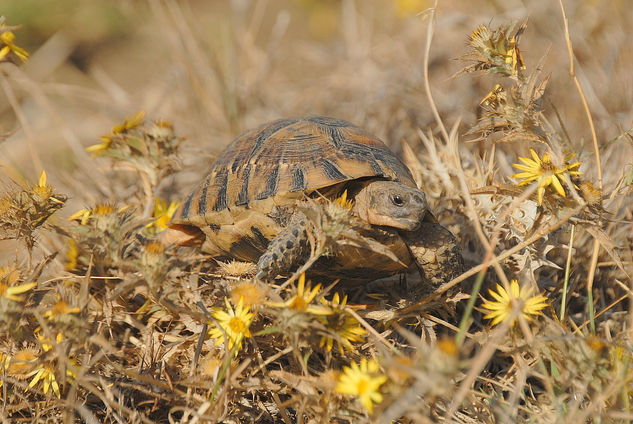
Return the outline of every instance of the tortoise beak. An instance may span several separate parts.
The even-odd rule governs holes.
[[[437,224],[439,223],[438,221],[433,214],[429,211],[427,211],[422,221],[424,222]]]

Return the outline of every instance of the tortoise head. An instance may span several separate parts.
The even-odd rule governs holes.
[[[418,228],[422,222],[437,222],[429,209],[424,192],[418,189],[404,185],[398,182],[388,181],[374,181],[363,188],[355,197],[355,210],[362,219],[373,225],[387,226],[406,231],[412,231]]]

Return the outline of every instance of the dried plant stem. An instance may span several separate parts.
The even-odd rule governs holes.
[[[591,329],[592,333],[595,333],[595,322],[593,298],[593,293],[592,291],[594,278],[598,260],[598,255],[600,248],[600,244],[598,240],[594,239],[593,249],[591,261],[591,265],[589,271],[587,279],[587,296],[589,320],[591,324]]]
[[[460,329],[459,328],[450,323],[446,321],[429,314],[425,313],[420,314],[426,319],[441,325],[452,330],[456,332]],[[464,336],[470,338],[474,338],[475,336],[467,332],[464,332]]]
[[[526,201],[530,196],[536,192],[537,188],[537,184],[532,184],[529,189],[524,191],[519,197],[515,198],[511,204],[506,208],[500,216],[497,224],[493,230],[490,244],[487,248],[484,259],[481,264],[487,264],[479,273],[471,291],[471,294],[460,322],[459,331],[455,339],[457,345],[461,345],[464,339],[464,334],[475,303],[485,276],[487,269],[494,255],[494,251],[502,229],[502,225],[505,221],[506,217],[522,203]],[[509,288],[508,282],[506,278],[501,278],[504,287],[508,292]],[[500,267],[497,263],[496,267]]]
[[[385,346],[395,353],[399,353],[399,351],[388,341],[381,335],[357,313],[350,306],[346,306],[344,310],[353,317],[371,334],[378,340],[382,342]]]
[[[575,84],[580,95],[590,128],[591,132],[594,150],[596,158],[596,166],[598,177],[598,185],[601,192],[603,191],[603,182],[599,148],[595,129],[591,113],[584,92],[575,72],[574,65],[574,58],[573,49],[569,32],[568,22],[562,0],[559,1],[564,24],[565,36],[570,64],[569,72]],[[589,316],[592,332],[595,332],[594,309],[592,292],[593,280],[598,260],[598,256],[600,245],[598,240],[594,239],[593,251],[587,281]]]
[[[630,296],[630,293],[627,293],[614,301],[594,316],[594,320],[602,315],[612,308],[625,299]],[[576,334],[580,334],[580,330],[581,330],[588,325],[592,324],[593,321],[589,320],[586,320],[586,321],[576,328],[575,331]],[[592,331],[595,332],[595,329]]]
[[[426,95],[430,106],[437,124],[447,144],[449,141],[449,136],[447,131],[440,116],[431,93],[429,76],[428,73],[428,68],[431,44],[434,32],[434,25],[437,7],[437,0],[436,0],[433,7],[430,10],[429,24],[427,30],[426,44],[425,47],[423,63],[423,77]]]
[[[582,88],[575,72],[574,65],[574,58],[573,49],[569,32],[568,22],[562,0],[559,0],[564,26],[566,43],[570,62],[570,66],[569,71],[570,75],[573,79],[581,98],[590,127],[596,159],[596,163],[599,187],[601,191],[603,190],[602,173],[599,149],[596,133],[590,109],[589,109],[587,101]]]
[[[582,204],[570,210],[557,222],[538,231],[527,239],[510,249],[502,253],[491,258],[491,262],[495,263],[503,260],[514,254],[533,243],[545,235],[559,228],[571,219],[571,218],[586,206]],[[451,288],[455,286],[468,278],[489,267],[490,263],[483,263],[470,269],[459,276],[441,286],[432,294],[426,298],[400,311],[398,315],[405,314],[415,310],[441,295]]]
[[[154,196],[152,184],[148,175],[144,172],[138,172],[141,179],[142,184],[146,199],[144,205],[142,218],[148,218],[152,216],[152,212],[154,208]]]
[[[486,365],[498,347],[500,342],[506,335],[510,327],[510,322],[514,321],[517,312],[514,308],[509,318],[501,323],[497,328],[492,331],[489,338],[480,351],[471,362],[468,372],[461,382],[457,391],[453,397],[450,405],[444,417],[444,422],[453,422],[452,418],[457,409],[461,404],[472,385],[478,377],[481,371]]]
[[[575,224],[572,224],[571,229],[570,239],[568,249],[568,254],[566,262],[564,281],[561,301],[560,318],[561,323],[564,323],[565,319],[567,292],[569,277],[570,276],[571,260],[572,255],[574,238],[575,228]]]
[[[428,71],[428,66],[430,53],[430,49],[434,28],[435,13],[437,6],[437,0],[436,0],[432,9],[427,32],[427,37],[424,55],[424,65],[423,65],[425,89],[429,104],[447,145],[454,144],[455,149],[454,164],[460,184],[461,191],[472,223],[479,238],[486,249],[486,258],[489,260],[484,262],[486,266],[482,268],[480,273],[474,286],[464,314],[460,323],[460,329],[456,337],[456,342],[459,346],[463,340],[466,327],[484,278],[487,267],[490,263],[489,261],[494,255],[494,250],[495,242],[491,243],[485,235],[477,214],[477,211],[469,189],[465,174],[461,164],[457,147],[457,132],[458,124],[456,124],[449,135],[440,116],[431,93]],[[498,261],[493,261],[492,265],[506,289],[509,290],[509,282],[503,270]]]

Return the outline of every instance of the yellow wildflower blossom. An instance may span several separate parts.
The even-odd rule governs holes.
[[[65,255],[66,257],[66,262],[65,269],[70,271],[74,270],[78,267],[79,261],[78,263],[79,255],[79,250],[77,242],[73,239],[68,239],[68,248]]]
[[[73,214],[67,219],[70,221],[79,220],[81,224],[82,225],[86,225],[89,219],[91,214],[91,210],[89,209],[84,209],[86,208],[79,210]]]
[[[0,21],[0,42],[5,45],[0,49],[0,61],[7,57],[12,51],[22,62],[26,62],[29,56],[28,52],[14,43],[15,38],[15,34],[4,23]]]
[[[142,122],[145,115],[145,111],[140,111],[134,117],[127,116],[123,123],[115,125],[112,129],[110,134],[99,137],[101,143],[89,146],[85,151],[97,154],[108,149],[112,142],[112,138],[116,136],[124,133],[139,126]]]
[[[368,361],[366,358],[362,358],[359,364],[352,362],[349,367],[344,367],[343,373],[339,378],[336,390],[339,393],[357,396],[365,409],[371,414],[374,403],[382,403],[383,397],[379,390],[380,386],[387,381],[387,377],[380,374],[379,366],[376,361],[372,359]]]
[[[320,283],[313,288],[312,289],[310,281],[306,286],[305,279],[305,272],[299,278],[296,295],[293,296],[285,302],[269,302],[268,305],[275,307],[285,307],[293,310],[297,312],[304,312],[319,315],[327,315],[333,313],[330,309],[324,306],[311,304],[319,292],[321,287]]]
[[[29,384],[29,388],[36,386],[39,381],[42,381],[44,395],[45,393],[46,395],[51,387],[55,395],[59,398],[61,397],[59,387],[54,371],[54,366],[51,364],[42,364],[28,375],[30,376],[35,375]]]
[[[11,209],[13,208],[13,202],[12,202],[10,197],[8,196],[3,196],[0,200],[0,215],[7,213]]]
[[[504,88],[499,84],[495,84],[492,90],[480,101],[479,106],[488,106],[493,108],[502,103],[505,102],[505,97]]]
[[[209,335],[216,340],[216,346],[224,342],[224,332],[228,338],[228,348],[232,349],[233,345],[237,343],[237,349],[241,349],[241,344],[244,337],[250,337],[251,335],[249,328],[254,316],[249,310],[249,306],[244,307],[242,297],[238,303],[234,310],[226,297],[225,299],[226,311],[217,308],[212,315],[221,329],[214,325],[209,331]]]
[[[512,315],[512,310],[518,309],[523,317],[529,321],[533,315],[539,315],[543,309],[547,306],[547,297],[540,295],[533,295],[533,288],[527,285],[520,287],[517,280],[512,280],[510,284],[510,291],[505,291],[507,290],[497,283],[497,291],[489,290],[489,293],[495,300],[485,300],[482,307],[490,312],[483,317],[486,319],[492,319],[491,325],[496,325],[509,319]],[[510,324],[513,325],[516,321],[516,315]]]
[[[47,185],[47,176],[44,169],[41,174],[37,185],[32,188],[32,192],[36,195],[43,199],[49,200],[55,203],[63,205],[66,202],[53,196],[53,188],[49,185]]]
[[[81,312],[81,309],[78,307],[70,307],[65,301],[60,299],[56,304],[42,314],[46,319],[51,320],[59,316],[69,314],[76,314]]]
[[[44,351],[45,352],[46,352],[50,351],[53,347],[53,345],[48,337],[43,336],[41,333],[38,333],[37,336],[41,346]],[[58,332],[55,339],[55,344],[59,344],[63,342],[63,334],[60,332]]]
[[[70,221],[78,220],[81,225],[86,225],[92,217],[103,217],[108,216],[116,212],[122,212],[131,206],[127,205],[117,209],[112,205],[108,204],[97,204],[91,209],[86,208],[79,210],[70,216],[68,219]]]
[[[238,303],[241,298],[246,306],[256,306],[261,305],[266,297],[266,286],[247,281],[248,282],[243,282],[235,286],[230,292],[231,299],[234,303]]]
[[[170,202],[168,206],[166,202],[167,201],[163,201],[155,197],[155,204],[153,216],[155,219],[150,223],[146,225],[146,228],[153,228],[157,232],[164,231],[167,227],[169,222],[174,214],[178,208],[180,204],[179,202]]]
[[[2,352],[0,352],[0,375],[5,375],[7,366],[9,362],[10,358],[6,353]],[[3,384],[3,378],[0,378],[0,388],[2,388]]]
[[[513,178],[523,179],[519,182],[519,186],[526,185],[533,181],[538,181],[538,188],[537,192],[538,198],[538,203],[542,204],[545,189],[551,184],[558,194],[565,198],[566,194],[561,182],[564,173],[568,173],[568,175],[573,176],[583,174],[577,170],[583,162],[566,163],[576,155],[567,156],[564,166],[558,167],[553,164],[549,155],[546,152],[541,159],[533,149],[529,149],[532,159],[523,157],[518,157],[524,164],[513,164],[514,167],[524,172],[516,173]]]
[[[32,349],[26,349],[17,351],[14,355],[10,356],[5,359],[5,365],[7,374],[19,379],[23,379],[27,377],[32,370],[37,366],[37,361],[38,357]]]
[[[137,127],[141,124],[143,119],[146,113],[142,110],[132,117],[126,116],[126,117],[123,123],[114,126],[112,130],[112,134],[120,134]]]
[[[347,197],[347,190],[345,190],[342,195],[335,200],[335,203],[341,207],[351,210],[353,206],[353,205],[352,201],[348,200]]]
[[[17,267],[5,267],[0,269],[0,296],[15,302],[21,302],[25,300],[25,296],[23,294],[37,286],[37,282],[35,282],[19,285],[14,284],[20,279],[20,273]]]
[[[20,278],[20,271],[16,264],[4,267],[0,267],[0,284],[4,284],[8,286],[14,285]]]
[[[223,364],[222,359],[217,357],[214,353],[210,353],[207,357],[203,358],[200,362],[199,368],[204,376],[209,377],[215,382],[217,379],[218,374]]]
[[[340,353],[343,355],[345,350],[354,351],[355,349],[351,342],[361,342],[366,332],[360,325],[358,321],[344,309],[347,301],[346,295],[341,302],[338,292],[336,292],[331,302],[334,307],[330,315],[320,317],[320,320],[330,333],[322,336],[320,340],[320,347],[326,346],[327,352],[331,351],[335,340],[338,345]],[[322,303],[326,304],[325,299]]]

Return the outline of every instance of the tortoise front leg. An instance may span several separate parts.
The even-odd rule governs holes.
[[[310,252],[310,246],[308,234],[308,225],[309,221],[305,214],[299,211],[295,211],[292,216],[286,228],[279,232],[277,236],[271,241],[266,250],[258,260],[256,278],[262,281],[268,281],[273,279],[279,274],[287,273],[299,264],[303,263],[308,259]]]
[[[410,232],[400,232],[408,247],[419,269],[424,281],[429,283],[434,287],[438,287],[442,284],[447,282],[460,275],[463,271],[464,263],[460,248],[455,237],[449,230],[437,223],[423,222],[418,230]]]

